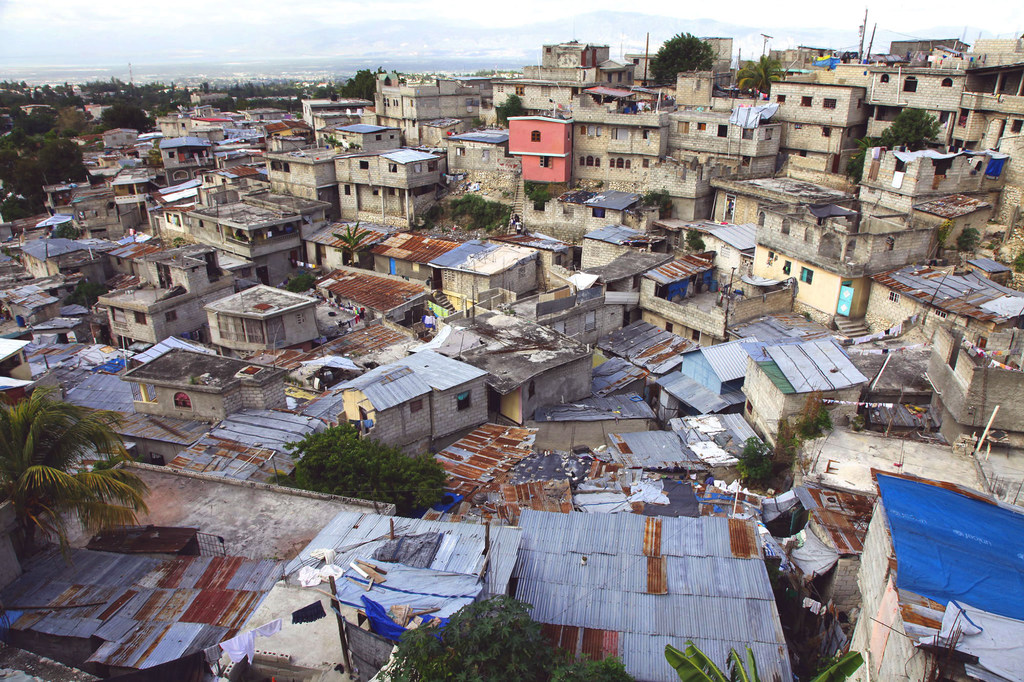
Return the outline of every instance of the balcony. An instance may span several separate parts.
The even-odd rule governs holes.
[[[989,111],[1017,115],[1024,110],[1024,96],[1008,95],[1004,94],[998,95],[968,92],[964,92],[961,97],[961,105],[962,109]]]

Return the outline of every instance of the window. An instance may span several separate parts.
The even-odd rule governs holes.
[[[801,99],[801,107],[811,107],[813,103],[813,98],[810,96],[803,96]]]
[[[936,309],[932,312],[934,312],[935,316],[941,319],[947,319],[948,315],[946,312],[938,309]]]
[[[692,330],[691,335],[692,340],[696,342],[699,342],[700,336],[700,332],[697,330]]]
[[[535,130],[531,132],[531,142],[540,142],[541,140],[541,133],[539,130]]]
[[[645,158],[642,161],[642,167],[645,168],[649,168],[649,163],[650,163],[649,159]]]
[[[192,408],[191,398],[184,392],[176,392],[173,398],[174,407],[181,409],[186,409],[191,410]]]
[[[605,218],[605,208],[601,207],[592,207],[592,216],[596,218]]]
[[[880,78],[880,82],[883,83],[888,83],[890,82],[890,78],[889,74],[883,74]]]
[[[624,128],[612,128],[612,140],[627,141],[630,139],[630,133],[628,129]]]
[[[423,406],[423,399],[416,399],[410,402],[410,413],[416,413],[422,410]]]
[[[539,163],[540,167],[547,168],[551,168],[551,157],[541,156],[543,157],[539,157]]]
[[[536,391],[535,385],[535,381],[531,380],[528,386],[528,398],[534,398]]]
[[[456,152],[456,156],[465,156],[466,151],[464,147],[456,147],[455,152]]]
[[[904,92],[916,92],[918,83],[916,77],[912,76],[909,76],[904,80],[903,89]]]
[[[175,310],[170,310],[165,313],[165,322],[172,322],[177,320],[177,314]]]
[[[831,128],[823,125],[822,130],[822,136],[825,137],[831,137]]]
[[[590,167],[594,166],[594,157],[588,155],[585,159],[585,166]]]
[[[953,80],[948,77],[943,79],[940,83],[941,87],[952,87],[953,85]]]
[[[432,172],[436,171],[438,167],[437,162],[432,160],[427,162],[427,170],[428,172]]]
[[[369,161],[365,160],[361,160],[360,162],[359,160],[359,168],[364,170],[368,170],[369,168]]]
[[[515,86],[515,95],[520,97],[525,96],[525,86]]]
[[[136,323],[142,325],[147,325],[147,317],[145,313],[136,311],[134,314],[134,318]]]
[[[646,140],[650,139],[650,131],[646,129],[642,131],[642,140]]]
[[[666,322],[665,327],[665,331],[672,333],[674,328],[673,324],[669,322]]]
[[[787,259],[784,263],[782,270],[785,275],[790,275],[792,268],[792,262]]]
[[[617,168],[624,168],[625,166],[625,160],[621,157],[614,161]]]
[[[825,98],[823,101],[823,107],[826,109],[837,109],[837,100],[833,98]]]
[[[481,160],[484,161],[489,161],[490,159],[491,150],[487,149],[483,149],[482,151],[481,149]]]
[[[765,219],[766,217],[764,212],[763,211],[758,214],[758,218],[757,223],[759,227],[763,227],[765,223]]]
[[[785,103],[786,101],[786,95],[782,94],[778,94],[776,99],[778,104]]]
[[[900,302],[900,294],[894,291],[890,291],[888,297],[889,301],[896,303]]]
[[[677,132],[680,134],[690,134],[690,122],[683,121],[685,122],[677,122]]]
[[[297,312],[295,318],[296,323],[302,325],[300,324],[304,324],[305,318],[305,314],[302,312]]]
[[[728,137],[728,124],[720,124],[717,128],[717,137]]]
[[[584,327],[585,331],[593,331],[596,327],[596,312],[591,311],[586,313],[584,323]]]
[[[388,171],[392,173],[397,173],[398,169],[398,165],[393,163],[389,163],[388,166]]]
[[[804,267],[801,268],[800,281],[808,284],[812,284],[814,272],[811,269]]]
[[[351,195],[351,186],[349,185],[344,185],[344,193],[347,197]]]
[[[742,139],[747,140],[754,140],[754,129],[750,128],[743,128],[741,135]]]
[[[379,141],[382,140],[382,135],[378,134],[376,135],[375,136],[375,140]]]
[[[113,321],[122,323],[126,322],[125,312],[123,309],[115,308],[111,308],[111,316]]]
[[[707,123],[698,123],[697,126],[697,130],[700,131],[706,131],[707,127]]]
[[[1024,127],[1024,120],[1016,119],[1011,124],[1011,132],[1016,133],[1020,133]]]
[[[773,138],[774,129],[772,128],[765,128],[764,131],[765,134],[764,137],[765,140],[772,140]]]
[[[790,234],[791,228],[791,224],[789,219],[784,219],[782,222],[781,233],[786,235]]]

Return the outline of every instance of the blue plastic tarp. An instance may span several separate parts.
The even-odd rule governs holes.
[[[896,587],[909,590],[943,604],[955,600],[1009,618],[1024,620],[1024,573],[1021,569],[1021,559],[1024,555],[1024,514],[938,486],[880,474],[877,480],[893,540],[898,566]]]
[[[366,615],[370,622],[371,629],[374,633],[393,641],[398,641],[407,628],[400,626],[391,619],[382,605],[364,596],[361,597]],[[444,628],[448,623],[448,618],[439,618],[438,630]]]
[[[1005,162],[1006,158],[990,158],[986,167],[985,175],[991,178],[997,178],[1001,175]]]

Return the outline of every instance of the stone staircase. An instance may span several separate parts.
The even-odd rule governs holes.
[[[848,337],[855,337],[867,335],[870,331],[863,317],[859,318],[849,318],[837,315],[834,319],[835,324],[839,332]]]
[[[522,221],[524,219],[525,205],[526,198],[525,191],[525,182],[520,174],[515,188],[510,217],[509,233],[514,233],[515,229],[512,225],[511,220],[511,216],[519,216]],[[522,228],[525,230],[525,223]]]
[[[445,294],[439,290],[435,290],[433,293],[433,298],[436,303],[452,313],[456,312],[456,309]]]

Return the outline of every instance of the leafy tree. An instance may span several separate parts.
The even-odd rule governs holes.
[[[83,281],[78,283],[72,293],[64,301],[70,305],[80,305],[89,308],[96,303],[99,297],[108,292],[108,288],[105,285],[93,282]]]
[[[38,152],[37,161],[40,172],[47,183],[54,183],[68,181],[83,181],[87,179],[88,173],[84,165],[81,150],[76,143],[68,139],[48,140]]]
[[[707,655],[694,645],[693,641],[688,641],[685,651],[681,651],[670,645],[666,645],[665,656],[669,663],[677,672],[682,682],[759,682],[756,663],[752,650],[747,646],[745,660],[733,649],[729,651],[728,676]]]
[[[667,190],[650,190],[644,193],[641,200],[642,205],[658,209],[661,217],[665,217],[672,211],[672,204],[671,197]]]
[[[1012,263],[1013,270],[1018,273],[1024,272],[1024,252],[1020,252],[1014,259]]]
[[[892,148],[904,146],[911,150],[919,150],[924,148],[927,141],[937,139],[941,133],[941,127],[937,119],[923,110],[919,109],[906,108],[896,117],[890,127],[883,131],[880,141],[882,146]]]
[[[701,252],[705,250],[706,246],[701,234],[695,230],[688,230],[686,236],[686,244],[689,249],[694,252]]]
[[[475,194],[467,194],[452,201],[450,207],[452,216],[457,219],[466,219],[469,223],[466,229],[483,229],[489,231],[508,225],[511,213],[511,207],[502,203],[487,200]]]
[[[495,107],[498,122],[502,125],[508,125],[508,119],[512,117],[522,116],[526,114],[526,110],[520,97],[513,94],[508,97],[503,103]]]
[[[56,121],[56,127],[64,134],[78,135],[84,131],[87,125],[84,112],[74,107],[66,107],[61,109],[58,113]]]
[[[542,635],[540,625],[529,618],[528,605],[506,596],[500,596],[468,605],[453,615],[444,629],[423,627],[404,632],[395,653],[395,662],[389,672],[390,682],[432,682],[438,680],[461,680],[465,682],[482,682],[492,680],[514,680],[527,682],[629,682],[633,679],[616,658],[602,661],[566,661]]]
[[[834,662],[829,665],[812,679],[811,682],[842,682],[848,679],[860,668],[863,663],[863,657],[859,651],[851,651],[836,658]]]
[[[295,293],[302,293],[307,291],[313,287],[316,279],[311,273],[303,273],[289,279],[285,287],[289,291]]]
[[[70,220],[57,226],[53,231],[52,236],[55,238],[72,239],[76,239],[80,237],[80,231]]]
[[[680,33],[665,42],[658,51],[651,62],[651,76],[656,81],[665,83],[675,81],[677,74],[681,72],[696,71],[706,71],[711,69],[715,58],[715,52],[709,43],[689,33]]]
[[[93,410],[54,399],[56,387],[36,387],[29,398],[13,405],[0,404],[0,497],[11,500],[27,548],[32,548],[37,531],[54,537],[63,547],[67,547],[67,523],[69,518],[77,518],[90,532],[137,523],[137,512],[147,510],[144,500],[145,484],[132,473],[121,469],[94,471],[72,471],[84,457],[118,458],[126,455],[121,439],[111,428],[122,419],[117,412]]]
[[[980,246],[981,238],[979,231],[975,228],[969,227],[963,230],[957,238],[956,242],[958,250],[964,252],[973,252]]]
[[[881,142],[879,138],[866,137],[857,140],[858,151],[849,160],[846,167],[846,174],[853,180],[859,184],[863,176],[863,171],[867,156],[868,150],[873,147],[879,146]]]
[[[768,478],[772,473],[771,448],[755,437],[747,438],[737,466],[737,470],[744,481],[762,481]]]
[[[382,68],[378,66],[378,70],[374,72],[368,69],[360,70],[342,86],[340,93],[342,97],[351,98],[359,98],[373,101],[376,91],[376,86],[377,74],[385,73]]]
[[[104,130],[119,128],[128,128],[143,132],[148,130],[151,126],[151,121],[143,109],[138,105],[123,101],[118,101],[111,105],[108,109],[104,110],[101,116],[101,122]]]
[[[356,262],[358,253],[367,247],[361,242],[370,235],[369,231],[359,227],[358,222],[353,225],[346,225],[345,230],[339,233],[334,233],[334,237],[338,239],[341,243],[340,249],[343,251],[343,262],[352,263]]]
[[[313,491],[347,496],[395,504],[399,515],[405,515],[436,503],[443,497],[446,472],[430,455],[410,457],[398,449],[367,438],[361,438],[351,425],[343,424],[312,435],[288,446],[296,459],[295,480],[298,487]]]
[[[763,54],[757,62],[749,61],[737,72],[737,85],[743,89],[753,89],[770,94],[772,83],[784,80],[785,74],[780,61]]]

